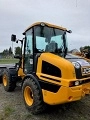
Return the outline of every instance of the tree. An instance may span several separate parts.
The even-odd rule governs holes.
[[[20,56],[21,52],[21,48],[18,46],[19,47],[15,47],[15,55],[19,54]]]
[[[84,49],[90,49],[90,46],[84,46]]]
[[[2,52],[3,54],[4,55],[8,55],[9,53],[8,49],[6,49]]]
[[[90,59],[90,46],[83,46],[85,47],[80,47],[80,51],[83,56],[89,59]]]
[[[12,48],[10,46],[9,51],[10,56],[13,52],[12,53]]]

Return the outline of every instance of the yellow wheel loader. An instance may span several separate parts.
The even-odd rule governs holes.
[[[26,108],[30,110],[33,114],[37,114],[42,112],[44,109],[45,103],[51,105],[56,105],[64,103],[66,103],[79,100],[87,94],[90,94],[90,62],[88,59],[84,61],[84,58],[69,54],[68,55],[67,33],[71,33],[71,31],[65,28],[47,23],[43,22],[37,22],[26,29],[23,34],[25,36],[22,40],[18,40],[16,39],[16,35],[12,35],[10,40],[16,42],[20,41],[21,43],[21,50],[22,48],[21,55],[18,55],[14,57],[18,59],[19,59],[19,63],[12,67],[6,67],[3,72],[2,76],[4,89],[7,91],[12,91],[15,89],[16,85],[17,82],[20,81],[22,86],[22,92],[24,101]]]

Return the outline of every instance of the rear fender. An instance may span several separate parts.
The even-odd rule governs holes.
[[[38,86],[41,93],[42,95],[42,90],[40,85],[38,81],[38,78],[36,77],[32,74],[27,74],[22,81],[24,81],[22,83],[22,87],[24,82],[27,78],[29,78],[33,79]]]

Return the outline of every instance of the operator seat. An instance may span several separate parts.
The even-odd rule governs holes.
[[[47,45],[46,44],[46,48],[45,51],[48,52],[56,52],[57,48],[58,50],[58,44],[54,41],[50,41],[52,42]]]

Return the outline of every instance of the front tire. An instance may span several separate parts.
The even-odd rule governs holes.
[[[2,80],[5,91],[9,92],[14,91],[14,90],[16,86],[16,85],[15,81],[12,81],[12,77],[10,73],[10,70],[6,69],[5,69],[3,73]]]
[[[28,79],[24,79],[26,80],[24,81],[22,89],[24,101],[26,108],[31,111],[31,113],[35,114],[39,114],[39,113],[43,112],[44,108],[44,104],[42,94],[40,87],[35,80],[31,78],[26,78]]]

